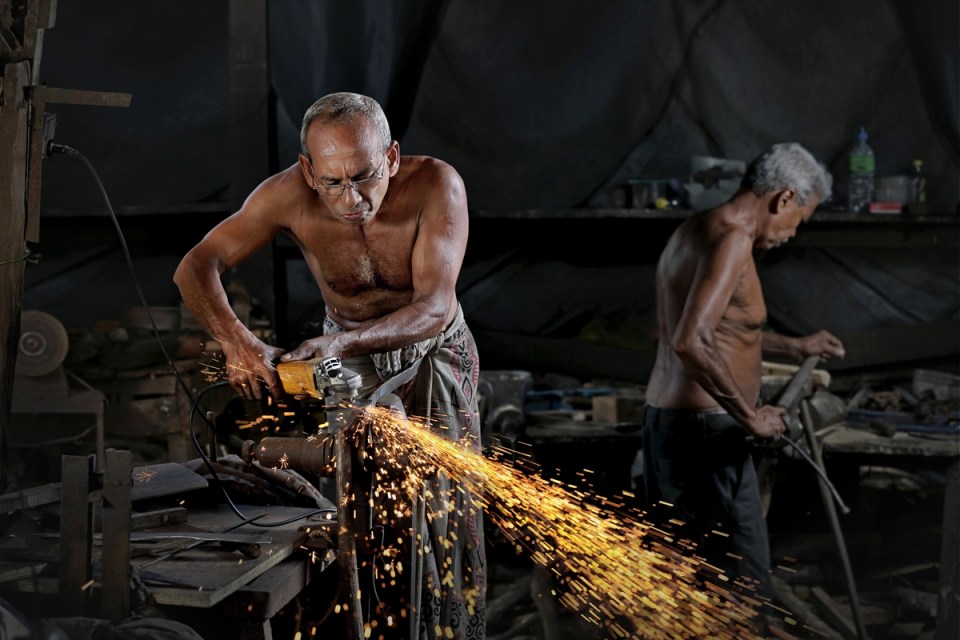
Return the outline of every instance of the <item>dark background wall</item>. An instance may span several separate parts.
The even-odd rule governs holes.
[[[60,1],[56,27],[46,34],[40,80],[50,86],[130,92],[134,100],[128,110],[56,105],[57,140],[82,150],[98,170],[133,250],[135,266],[151,305],[174,305],[179,299],[170,279],[179,257],[229,211],[239,132],[265,107],[270,112],[270,171],[295,162],[300,115],[315,98],[334,90],[367,92],[383,104],[403,153],[435,155],[455,165],[465,179],[474,219],[460,293],[469,322],[481,336],[481,355],[490,366],[525,367],[532,352],[584,346],[648,352],[653,340],[653,263],[676,220],[558,219],[555,210],[614,207],[618,188],[631,178],[665,178],[678,188],[690,175],[690,156],[699,154],[749,160],[772,142],[798,140],[829,165],[835,177],[834,209],[844,208],[847,153],[861,124],[869,131],[880,177],[904,172],[915,157],[925,160],[931,212],[956,215],[958,198],[958,6],[950,1],[753,2],[739,1],[494,2],[434,1],[408,6],[382,0],[349,3],[272,0],[264,11],[271,91],[247,112],[230,111],[231,70],[230,1],[179,2]],[[796,334],[824,327],[840,333],[958,321],[960,265],[956,224],[931,226],[898,221],[886,226],[822,224],[800,232],[811,239],[759,258],[773,326]],[[117,316],[138,301],[99,191],[82,164],[58,156],[44,163],[41,263],[27,268],[24,308],[50,311],[70,328]],[[268,310],[287,342],[306,334],[322,312],[317,291],[293,253],[278,250],[278,308]],[[530,221],[504,217],[517,210],[533,210]],[[577,372],[578,364],[545,361]]]

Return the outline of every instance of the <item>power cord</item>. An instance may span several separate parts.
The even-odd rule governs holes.
[[[850,509],[844,502],[833,484],[830,480],[821,466],[817,464],[801,446],[788,437],[784,437],[783,441],[790,446],[805,459],[825,483],[844,515],[850,513]]]
[[[47,146],[48,155],[57,154],[75,157],[82,161],[93,176],[102,196],[119,239],[124,257],[133,279],[138,297],[149,319],[154,333],[164,357],[174,374],[179,384],[193,404],[188,420],[191,437],[200,457],[210,472],[232,510],[244,523],[262,527],[273,527],[280,526],[319,514],[336,512],[332,509],[318,509],[280,521],[264,523],[257,521],[262,515],[252,519],[245,516],[234,503],[230,497],[223,482],[216,473],[208,457],[197,439],[193,424],[193,415],[199,412],[199,401],[210,391],[229,383],[225,381],[218,381],[206,387],[195,397],[179,372],[167,350],[145,296],[135,270],[131,254],[108,195],[94,166],[80,151],[67,145],[51,142]],[[215,427],[203,413],[200,414],[210,430],[215,431]]]
[[[266,528],[279,526],[315,515],[326,513],[335,513],[335,509],[318,508],[307,513],[292,517],[282,521],[265,523],[255,522],[245,516],[231,499],[222,481],[217,474],[209,458],[205,453],[197,438],[193,420],[195,414],[205,415],[199,411],[199,403],[206,394],[215,389],[230,385],[228,381],[222,380],[213,383],[203,388],[194,401],[188,420],[191,438],[203,462],[218,485],[232,511],[241,519],[252,525]],[[211,429],[215,428],[204,418]]]

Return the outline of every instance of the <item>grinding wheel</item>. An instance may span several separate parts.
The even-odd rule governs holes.
[[[21,329],[16,364],[16,374],[32,377],[45,375],[56,371],[63,362],[67,354],[69,344],[67,331],[57,319],[47,313],[33,310],[23,312],[21,316]]]

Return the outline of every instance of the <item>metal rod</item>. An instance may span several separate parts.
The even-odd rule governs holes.
[[[422,487],[419,495],[415,497],[411,516],[411,520],[410,605],[410,638],[419,638],[420,615],[422,600],[422,582],[424,559],[422,551],[426,543],[426,539],[420,535],[427,533],[424,525],[425,517],[425,487]]]
[[[862,640],[869,640],[863,621],[852,569],[843,534],[831,492],[826,481],[818,475],[818,483],[822,496],[822,500],[837,547],[842,564],[858,638]],[[817,466],[824,470],[821,450],[814,431],[814,425],[811,414],[809,401],[805,397],[800,403],[801,419],[812,456]]]
[[[347,626],[347,639],[352,640],[361,640],[363,636],[363,624],[357,559],[356,538],[353,511],[355,506],[352,502],[351,480],[352,452],[345,429],[340,429],[335,436],[335,445],[338,528],[338,563],[341,574],[340,580],[349,619]]]

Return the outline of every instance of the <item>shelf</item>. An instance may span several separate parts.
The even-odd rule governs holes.
[[[196,202],[198,203],[123,205],[115,207],[115,212],[118,217],[135,216],[201,214],[229,214],[234,212],[227,202]],[[94,208],[42,208],[41,216],[46,218],[101,217],[108,217],[108,212],[106,205]]]
[[[617,208],[571,208],[563,209],[487,210],[470,210],[470,217],[479,219],[556,220],[591,219],[681,220],[691,216],[694,211],[687,209],[639,209]],[[871,214],[829,211],[816,211],[810,222],[822,222],[850,224],[937,225],[957,225],[960,221],[960,216],[947,213],[923,214]]]

